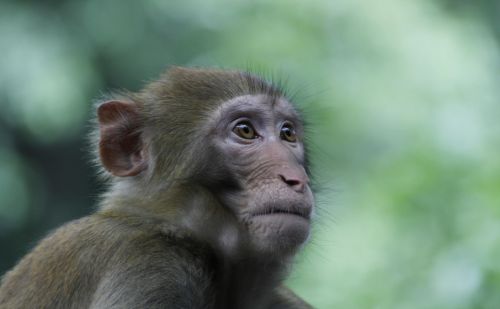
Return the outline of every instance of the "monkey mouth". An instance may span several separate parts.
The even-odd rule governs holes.
[[[253,217],[265,216],[276,215],[289,215],[301,217],[305,219],[309,220],[311,212],[309,208],[293,206],[282,207],[278,207],[273,205],[274,206],[266,207],[260,211],[254,212]]]

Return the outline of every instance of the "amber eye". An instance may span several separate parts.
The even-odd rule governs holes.
[[[239,123],[233,128],[233,132],[242,138],[247,139],[253,139],[257,138],[257,135],[254,129],[250,123],[246,121],[244,121]]]
[[[297,138],[295,130],[292,124],[290,123],[285,123],[282,127],[280,133],[280,138],[284,140],[292,143],[297,141]]]

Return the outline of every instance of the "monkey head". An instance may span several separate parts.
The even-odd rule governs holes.
[[[103,103],[98,108],[98,119],[100,131],[99,154],[104,169],[114,176],[115,193],[128,207],[164,214],[170,221],[219,246],[235,246],[259,254],[273,253],[273,257],[293,254],[308,238],[314,201],[310,187],[304,140],[304,128],[299,114],[280,89],[251,74],[233,71],[205,70],[173,68],[160,80],[149,85],[140,93],[123,93],[119,99],[114,98]]]

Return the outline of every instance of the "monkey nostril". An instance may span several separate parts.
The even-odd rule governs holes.
[[[290,177],[286,177],[282,175],[279,175],[283,182],[284,182],[293,189],[298,192],[303,192],[305,185],[304,181],[303,181],[299,179]]]
[[[285,180],[285,184],[286,183],[291,186],[296,186],[300,184],[301,182],[299,180],[291,179],[287,179],[289,180]]]

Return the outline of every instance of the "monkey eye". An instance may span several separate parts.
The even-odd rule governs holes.
[[[246,139],[254,139],[258,137],[252,125],[247,121],[243,121],[238,123],[237,123],[233,129],[233,132],[239,136],[240,137]]]
[[[292,124],[287,122],[288,123],[283,124],[280,131],[280,138],[285,141],[293,143],[297,141],[297,138],[295,129]]]

